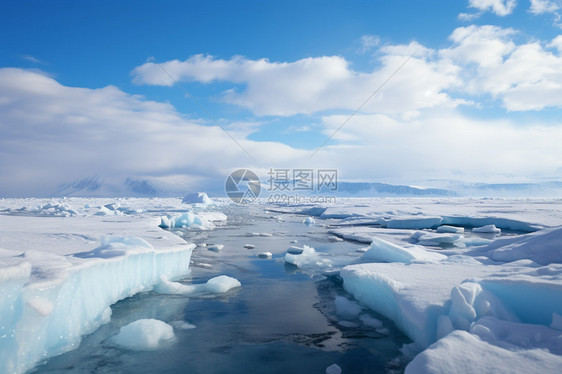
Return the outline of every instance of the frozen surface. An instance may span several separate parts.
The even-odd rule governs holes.
[[[112,313],[110,306],[119,300],[150,289],[159,282],[162,275],[172,279],[184,277],[188,273],[191,254],[194,247],[173,234],[157,229],[157,217],[131,215],[129,219],[123,221],[123,216],[96,216],[99,204],[81,204],[84,208],[76,210],[74,214],[51,214],[45,218],[45,203],[41,210],[8,208],[11,213],[18,211],[17,215],[0,215],[0,226],[2,230],[0,237],[0,285],[2,297],[0,303],[0,329],[7,332],[0,337],[0,372],[23,372],[31,368],[38,361],[76,348],[84,335],[90,333],[109,321]],[[66,202],[55,206],[72,206]]]
[[[353,336],[371,333],[378,337],[395,333],[395,325],[415,342],[402,350],[413,356],[406,372],[500,372],[505,371],[559,373],[562,335],[562,200],[446,199],[342,199],[335,205],[274,207],[259,202],[231,222],[230,208],[219,200],[207,208],[199,203],[182,204],[181,199],[0,199],[0,325],[5,333],[0,340],[0,372],[24,372],[41,360],[76,348],[83,336],[113,323],[115,302],[150,289],[152,296],[176,301],[199,295],[195,300],[218,300],[256,291],[259,297],[244,300],[238,308],[255,319],[238,328],[240,314],[228,320],[228,313],[216,311],[232,329],[230,339],[272,331],[286,341],[318,341],[314,328],[308,336],[301,331],[310,327],[299,305],[316,306],[330,321],[330,334],[322,337],[322,349],[336,351],[342,347],[333,343],[346,334]],[[304,280],[289,291],[277,287],[276,271],[288,277],[300,277],[313,284],[323,277],[342,277],[344,290],[332,294],[320,287],[305,294]],[[206,319],[184,321],[181,314],[161,318],[150,315],[133,318],[116,327],[120,328],[139,319],[159,319],[174,327],[176,336],[187,333],[204,334]],[[220,354],[203,358],[202,363],[188,362],[198,372],[219,357],[240,357],[241,362],[261,354],[253,339],[251,344],[230,346]],[[192,282],[184,281],[194,247],[170,232],[158,229],[159,224],[194,240],[202,257],[192,264],[204,274]],[[326,370],[333,362],[345,370],[364,356],[339,362],[336,355],[327,355],[308,371]],[[196,346],[185,348],[203,354],[212,335],[199,335],[200,351]],[[168,328],[156,328],[150,337],[166,336]],[[225,247],[220,251],[209,251],[213,242]],[[231,225],[220,236],[212,235],[224,225]],[[146,326],[130,330],[136,335],[148,330]],[[302,225],[309,216],[316,225]],[[225,342],[217,342],[213,349],[223,349]],[[222,369],[230,368],[228,361],[220,363]],[[218,303],[204,312],[213,314]],[[253,247],[244,248],[249,236]],[[300,247],[287,248],[298,241]],[[256,318],[262,322],[254,329]]]
[[[166,323],[155,319],[140,319],[129,324],[121,328],[119,333],[110,340],[118,346],[125,349],[142,351],[159,349],[174,339],[175,336],[172,327]]]

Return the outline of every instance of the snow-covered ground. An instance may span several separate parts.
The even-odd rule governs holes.
[[[186,242],[179,237],[158,227],[162,220],[169,219],[163,212],[178,211],[182,208],[175,199],[163,200],[111,200],[71,199],[67,200],[1,199],[0,205],[0,278],[0,373],[23,372],[33,367],[37,361],[77,348],[83,335],[92,332],[111,318],[111,305],[119,300],[150,289],[166,281],[184,278],[189,272],[190,258],[195,245]],[[184,224],[200,228],[210,228],[213,218],[226,219],[225,215],[206,212],[201,218],[195,213],[176,212],[175,215],[190,214],[193,220]]]
[[[326,206],[273,206],[260,201],[252,207],[262,212],[261,219],[283,222],[285,214],[302,215],[298,221],[303,228],[324,233],[326,248],[312,248],[305,235],[282,256],[272,246],[267,253],[253,244],[263,239],[278,240],[284,233],[232,233],[248,243],[244,250],[253,257],[276,258],[311,274],[339,274],[349,297],[337,296],[334,301],[340,325],[349,327],[362,326],[384,335],[385,329],[379,320],[362,312],[367,308],[390,320],[413,341],[401,350],[410,361],[406,373],[466,372],[475,373],[503,371],[557,373],[562,365],[562,200],[496,199],[378,198],[374,199],[340,199],[337,204]],[[204,201],[199,195],[182,203],[182,199],[0,199],[0,373],[25,372],[42,360],[76,348],[84,335],[89,334],[111,319],[111,305],[122,299],[144,291],[191,296],[226,292],[241,285],[236,279],[216,274],[205,284],[192,285],[176,282],[189,274],[190,259],[195,245],[164,229],[175,228],[204,232],[220,229],[230,205],[224,200]],[[133,349],[156,349],[173,343],[175,326],[147,318],[125,326],[113,340],[118,346]],[[341,239],[365,244],[360,252],[342,253]],[[209,250],[219,255],[223,244],[206,244]]]

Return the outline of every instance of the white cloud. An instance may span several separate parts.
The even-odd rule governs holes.
[[[529,12],[536,14],[554,13],[556,11],[560,9],[560,5],[559,3],[555,1],[545,0],[530,0],[531,5],[529,9]]]
[[[238,142],[258,161],[252,161],[221,128],[183,119],[171,105],[146,100],[141,97],[128,94],[112,86],[96,89],[66,87],[44,74],[19,69],[5,68],[0,70],[0,174],[2,180],[0,195],[29,195],[52,192],[58,184],[91,175],[106,177],[169,177],[175,175],[191,175],[193,179],[209,178],[221,180],[233,169],[239,167],[266,167],[278,163],[290,163],[292,159],[302,159],[306,153],[279,143],[259,143],[243,139],[255,124],[232,123],[231,133],[238,138]]]
[[[557,37],[552,42],[542,44],[535,41],[518,45],[512,40],[516,33],[513,29],[504,29],[494,26],[473,26],[458,28],[450,35],[455,46],[439,51],[440,57],[452,59],[456,65],[463,66],[463,77],[466,91],[472,94],[489,94],[501,100],[504,107],[510,111],[540,110],[546,107],[562,107],[562,57],[560,53],[561,37]],[[550,48],[557,48],[556,53]]]
[[[381,42],[380,37],[379,37],[375,35],[363,35],[360,39],[360,45],[361,45],[358,52],[361,53],[365,53],[372,50],[375,47],[379,46]]]
[[[462,116],[454,110],[440,110],[426,113],[420,118],[413,120],[397,120],[385,115],[357,115],[335,136],[342,141],[339,146],[328,147],[325,153],[336,152],[347,144],[344,158],[346,174],[369,180],[373,175],[382,180],[397,182],[403,181],[405,177],[409,180],[426,180],[446,174],[451,177],[455,170],[462,170],[469,181],[497,179],[501,174],[522,176],[541,175],[552,175],[562,163],[562,123],[557,126],[519,126],[506,120],[472,120]],[[345,120],[344,116],[325,116],[323,120],[326,134],[330,134]]]
[[[494,13],[499,16],[505,16],[511,14],[516,5],[516,0],[469,0],[469,7],[477,9],[482,12],[489,11]]]
[[[271,62],[265,59],[253,60],[238,57],[228,60],[216,59],[209,56],[196,55],[182,62],[176,60],[163,63],[162,67],[178,80],[189,81],[209,82],[217,80],[226,81],[239,85],[223,93],[222,101],[244,107],[259,115],[271,115],[288,116],[301,113],[310,114],[331,109],[355,110],[405,61],[407,56],[414,56],[384,88],[383,92],[372,100],[364,109],[369,112],[397,113],[433,107],[441,104],[457,105],[443,90],[458,84],[455,67],[445,61],[435,61],[432,57],[435,52],[413,41],[410,45],[388,46],[380,50],[385,54],[381,57],[382,67],[368,73],[357,72],[351,69],[348,62],[340,56],[328,56],[308,58],[292,62]],[[174,82],[156,63],[147,63],[133,70],[134,82],[141,84],[170,85]]]
[[[43,74],[19,69],[0,69],[0,177],[2,181],[0,195],[32,195],[48,193],[60,183],[96,174],[105,177],[152,177],[162,181],[221,184],[228,173],[237,167],[249,167],[266,177],[269,167],[292,168],[337,168],[342,179],[357,179],[403,183],[431,178],[449,178],[455,170],[462,169],[469,180],[495,181],[498,175],[510,173],[519,176],[552,175],[553,171],[562,167],[562,126],[518,126],[507,121],[476,121],[465,118],[452,108],[448,99],[433,109],[405,111],[398,114],[357,114],[334,138],[336,144],[321,149],[312,160],[307,160],[312,151],[298,150],[279,143],[249,141],[245,137],[261,124],[237,122],[228,125],[229,130],[257,161],[251,160],[218,126],[208,126],[202,121],[187,121],[170,105],[146,100],[141,97],[128,94],[112,86],[96,89],[68,87]],[[404,94],[409,81],[415,81],[409,87],[417,93],[421,90],[415,74],[432,74],[443,67],[431,65],[440,63],[414,58],[413,64],[396,87],[384,95]],[[328,137],[348,115],[323,116],[319,125]],[[403,62],[403,56],[386,56],[396,62]],[[389,61],[384,64],[383,70],[395,64]],[[390,102],[409,98],[394,97]]]

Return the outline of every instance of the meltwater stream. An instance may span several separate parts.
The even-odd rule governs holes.
[[[243,286],[220,297],[206,298],[193,298],[177,295],[162,295],[147,291],[112,305],[113,314],[110,322],[84,338],[78,349],[48,360],[35,368],[34,373],[265,373],[324,373],[327,367],[335,363],[346,373],[402,373],[406,363],[398,348],[409,341],[390,321],[365,309],[361,313],[381,320],[388,333],[379,333],[356,318],[345,321],[336,313],[335,296],[351,297],[344,290],[336,271],[326,273],[325,269],[300,269],[283,261],[286,249],[293,245],[314,247],[321,255],[337,264],[350,263],[361,255],[357,250],[366,246],[356,243],[334,241],[323,225],[304,225],[302,216],[269,212],[258,206],[236,206],[223,209],[228,217],[228,222],[211,231],[177,230],[177,234],[198,245],[192,256],[191,274],[185,283],[203,283],[213,277],[224,274],[238,279]],[[155,318],[175,326],[176,339],[167,346],[155,351],[129,351],[114,346],[110,340],[122,327],[140,318]],[[202,244],[224,244],[222,250],[215,252]],[[274,255],[271,259],[260,259],[257,254],[268,251]],[[181,321],[191,324],[196,328],[181,329]],[[256,247],[250,249],[244,248],[247,243]]]

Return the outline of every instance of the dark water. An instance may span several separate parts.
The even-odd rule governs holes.
[[[367,310],[363,312],[381,320],[389,331],[388,335],[379,334],[371,328],[356,322],[356,326],[346,327],[339,324],[333,301],[338,294],[350,298],[345,292],[336,271],[325,272],[326,268],[304,271],[283,262],[284,251],[291,245],[310,245],[329,258],[339,258],[341,263],[350,262],[361,255],[355,251],[364,246],[355,243],[330,241],[325,227],[319,225],[307,226],[302,223],[303,217],[288,215],[280,216],[254,207],[234,207],[225,212],[229,218],[228,222],[215,230],[207,232],[180,230],[176,233],[195,243],[224,243],[222,251],[217,253],[202,247],[195,248],[192,258],[192,274],[185,282],[202,283],[215,276],[223,274],[235,277],[242,283],[242,287],[220,297],[208,298],[190,298],[174,295],[161,295],[151,292],[143,293],[121,301],[112,306],[113,314],[110,322],[85,338],[78,349],[49,360],[35,369],[35,373],[72,373],[76,372],[119,373],[147,372],[154,373],[324,373],[327,366],[337,363],[344,373],[401,373],[405,364],[398,348],[409,341],[388,320]],[[181,320],[196,325],[194,329],[175,331],[176,341],[157,351],[134,352],[117,348],[109,343],[109,338],[117,333],[120,327],[141,318],[154,318],[169,322]],[[273,252],[273,260],[258,259],[257,254],[265,251]],[[248,233],[266,233],[272,236],[247,236]],[[255,249],[245,249],[243,244],[254,244]]]

